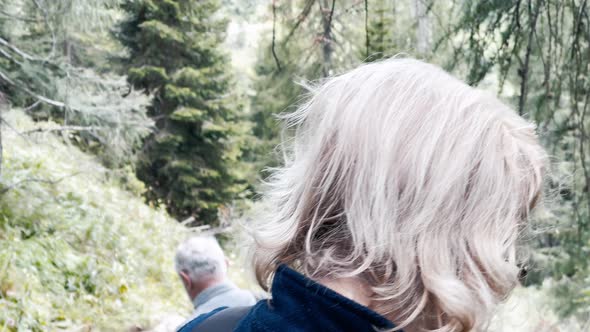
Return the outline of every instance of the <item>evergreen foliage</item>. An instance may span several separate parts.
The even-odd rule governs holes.
[[[241,106],[232,88],[227,59],[218,48],[223,39],[226,23],[216,15],[219,8],[217,1],[163,0],[143,0],[139,1],[123,1],[122,8],[129,16],[121,25],[117,36],[130,53],[123,61],[128,70],[128,80],[135,87],[153,96],[148,114],[155,120],[157,131],[146,140],[138,166],[138,177],[148,184],[148,198],[153,201],[163,203],[173,215],[183,219],[194,216],[197,224],[214,224],[217,220],[218,211],[228,205],[232,200],[245,196],[247,185],[240,163],[242,146],[247,137],[249,126],[240,116]]]
[[[261,50],[262,55],[255,69],[257,77],[254,83],[254,89],[258,92],[251,97],[252,121],[254,124],[253,133],[260,140],[254,153],[253,159],[258,165],[258,169],[263,170],[268,166],[276,166],[280,158],[273,150],[279,142],[281,131],[278,118],[279,114],[289,110],[297,101],[297,99],[302,92],[302,87],[295,82],[293,75],[296,70],[292,65],[284,64],[281,70],[277,70],[276,64],[272,58],[270,47]]]
[[[396,54],[399,50],[396,46],[394,32],[395,21],[394,10],[391,5],[392,1],[379,0],[369,8],[370,12],[366,13],[367,17],[367,22],[365,40],[365,47],[360,49],[362,50],[360,58],[368,62],[390,57]]]
[[[451,49],[453,56],[447,62],[448,67],[460,73],[466,72],[468,81],[474,85],[491,85],[506,99],[514,104],[519,113],[537,123],[541,137],[553,158],[549,198],[545,213],[539,216],[533,226],[536,232],[527,283],[539,284],[549,277],[556,279],[555,293],[559,299],[558,311],[564,315],[577,314],[585,320],[590,319],[590,271],[588,258],[590,253],[590,153],[588,142],[590,123],[590,83],[588,79],[590,64],[590,42],[587,29],[590,24],[590,10],[585,1],[549,1],[523,0],[492,2],[485,1],[459,2],[447,9],[457,18],[450,25],[449,33],[440,39],[440,49]]]
[[[117,166],[129,162],[142,138],[148,134],[152,123],[145,115],[145,97],[128,89],[123,78],[108,71],[108,59],[117,49],[106,31],[105,26],[112,23],[116,14],[115,8],[116,0],[74,0],[52,1],[28,0],[5,0],[0,3],[0,91],[5,94],[10,104],[24,108],[37,119],[53,119],[66,135],[62,136],[81,146],[99,154],[106,164]]]

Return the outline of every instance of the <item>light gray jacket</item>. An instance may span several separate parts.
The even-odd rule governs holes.
[[[193,313],[192,317],[197,317],[202,314],[209,312],[220,307],[250,306],[255,304],[256,300],[251,292],[238,288],[235,284],[229,281],[224,282],[210,287],[204,290],[192,300],[195,310]]]

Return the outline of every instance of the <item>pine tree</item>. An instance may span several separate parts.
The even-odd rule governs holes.
[[[218,211],[245,189],[246,183],[239,171],[240,141],[248,129],[240,119],[238,111],[240,106],[232,97],[227,58],[217,49],[224,36],[226,22],[215,17],[219,6],[218,1],[166,0],[123,1],[122,8],[130,16],[121,24],[118,37],[130,52],[124,62],[128,69],[128,80],[134,87],[154,96],[148,113],[156,122],[157,132],[146,140],[137,170],[139,178],[149,184],[148,199],[165,205],[171,214],[180,218],[196,217],[196,224],[213,224],[217,219]]]
[[[394,8],[388,6],[391,1],[380,0],[366,9],[369,11],[367,15],[365,44],[367,45],[362,50],[361,58],[368,62],[377,60],[387,58],[397,53],[396,45],[393,37],[394,27]]]

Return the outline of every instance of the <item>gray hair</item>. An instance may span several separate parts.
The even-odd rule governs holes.
[[[219,244],[215,238],[211,237],[193,237],[189,238],[180,244],[177,249],[175,259],[175,268],[178,273],[183,272],[187,273],[193,282],[206,278],[212,278],[216,277],[221,278],[225,277],[227,270],[224,254]]]
[[[367,282],[372,291],[372,308],[398,323],[398,330],[411,324],[419,329],[451,332],[478,330],[485,326],[495,306],[517,283],[518,269],[515,258],[515,242],[542,191],[546,156],[535,135],[535,127],[491,95],[470,87],[437,67],[411,59],[393,59],[363,66],[310,88],[310,98],[297,111],[284,117],[289,127],[294,128],[294,137],[286,142],[285,165],[275,169],[265,196],[270,209],[256,235],[257,247],[255,258],[257,278],[263,287],[268,288],[277,264],[287,264],[314,279],[355,277]]]

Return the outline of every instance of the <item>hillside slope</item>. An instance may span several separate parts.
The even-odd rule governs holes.
[[[186,236],[186,230],[167,216],[165,212],[155,210],[145,204],[141,198],[122,189],[108,177],[108,171],[92,157],[64,143],[51,133],[43,133],[21,136],[7,126],[3,126],[4,157],[0,190],[0,331],[49,331],[56,330],[87,331],[121,331],[133,326],[147,326],[157,321],[159,316],[168,312],[186,313],[190,308],[182,287],[174,272],[173,257],[175,245]],[[32,129],[34,124],[22,111],[12,110],[2,115],[20,133]],[[40,124],[50,127],[56,124]]]

